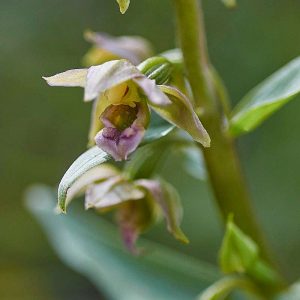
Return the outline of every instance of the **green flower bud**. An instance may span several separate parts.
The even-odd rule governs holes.
[[[138,65],[138,69],[145,75],[150,79],[155,80],[156,84],[160,85],[164,84],[168,81],[173,70],[173,66],[166,58],[157,56],[158,57],[152,57],[148,59],[147,59],[140,64]]]

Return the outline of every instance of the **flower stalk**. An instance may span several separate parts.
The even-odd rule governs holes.
[[[226,117],[224,105],[224,99],[220,99],[221,94],[213,79],[206,43],[204,25],[201,4],[200,0],[173,0],[176,15],[177,25],[177,34],[183,55],[185,70],[190,83],[196,110],[203,124],[210,135],[212,140],[210,148],[202,148],[207,169],[216,203],[225,222],[230,213],[233,213],[237,224],[241,229],[256,241],[260,248],[264,258],[271,262],[272,260],[252,208],[250,198],[241,170],[239,159],[236,153],[235,145],[226,128]]]

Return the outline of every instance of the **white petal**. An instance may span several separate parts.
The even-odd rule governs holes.
[[[84,97],[85,101],[89,101],[94,99],[102,92],[126,81],[142,75],[141,74],[140,71],[133,65],[129,62],[125,60],[113,60],[100,65],[89,68],[87,76],[87,80]]]
[[[103,164],[105,165],[103,165],[97,166],[91,169],[84,174],[68,189],[67,194],[66,202],[69,203],[75,196],[79,196],[82,192],[84,192],[88,185],[89,185],[97,181],[103,180],[118,175],[119,171],[112,166]]]
[[[134,80],[139,86],[143,91],[147,97],[150,104],[159,105],[166,105],[171,104],[171,102],[168,98],[160,89],[156,84],[155,81],[150,79],[145,76],[140,76],[142,77],[135,78]]]
[[[92,207],[100,209],[107,208],[120,204],[123,202],[133,200],[138,200],[144,198],[145,194],[143,190],[137,187],[133,184],[125,181],[120,177],[114,177],[102,183],[94,185],[90,187],[86,194],[86,208]]]
[[[55,75],[50,77],[43,77],[50,86],[54,86],[75,87],[85,87],[88,69],[72,69],[74,70],[69,70]]]
[[[114,176],[102,182],[97,184],[91,185],[89,187],[86,191],[85,201],[85,205],[86,209],[93,207],[97,204],[97,202],[101,200],[104,195],[109,192],[109,191],[113,186],[119,182],[123,181],[122,180],[121,176]]]

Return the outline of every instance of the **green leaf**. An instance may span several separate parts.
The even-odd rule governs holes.
[[[232,217],[230,217],[227,223],[226,232],[222,244],[219,256],[219,260],[221,268],[224,273],[235,273],[233,272],[241,273],[245,273],[254,264],[258,257],[258,248],[255,242],[242,232],[233,222]]]
[[[300,93],[300,57],[298,57],[276,72],[247,94],[236,107],[233,111],[230,123],[230,131],[233,135],[237,136],[246,132],[253,130],[272,114],[288,102],[293,99]]]
[[[223,278],[216,282],[205,290],[198,298],[198,300],[220,300],[227,299],[227,298],[233,291],[237,289],[246,291],[251,293],[251,299],[259,299],[263,300],[264,298],[261,297],[256,287],[247,279],[243,277],[239,276],[229,276]]]
[[[85,152],[76,159],[66,172],[63,177],[59,185],[58,190],[58,205],[62,212],[66,212],[67,198],[68,191],[75,182],[82,176],[87,172],[96,166],[106,162],[112,158],[108,154],[96,146]]]
[[[43,227],[52,245],[61,259],[73,269],[88,277],[100,290],[106,294],[107,299],[126,300],[135,300],[139,299],[148,300],[193,300],[201,291],[214,282],[219,279],[219,274],[214,267],[161,245],[141,239],[141,244],[148,250],[144,255],[137,257],[132,256],[124,250],[116,228],[91,211],[83,213],[75,204],[68,215],[53,215],[53,208],[55,201],[55,196],[51,189],[40,186],[32,187],[27,193],[26,198],[27,207]]]
[[[117,0],[118,3],[120,8],[120,12],[123,14],[126,12],[130,4],[130,0]]]

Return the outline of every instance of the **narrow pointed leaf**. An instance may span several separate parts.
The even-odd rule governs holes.
[[[66,212],[66,207],[67,201],[68,191],[75,182],[83,175],[91,169],[98,165],[107,162],[112,158],[108,154],[97,147],[93,147],[79,156],[69,168],[66,172],[61,181],[58,188],[58,205],[62,212]]]
[[[50,77],[43,77],[50,86],[54,86],[75,87],[85,87],[88,69],[76,69],[72,70],[69,70],[55,75]]]
[[[280,108],[298,95],[300,91],[300,57],[298,57],[276,72],[247,94],[236,107],[233,111],[230,123],[230,131],[233,135],[237,136],[247,132],[251,131],[261,124],[267,118]]]
[[[130,0],[117,0],[117,1],[119,5],[120,11],[123,15],[126,12],[130,4]]]

